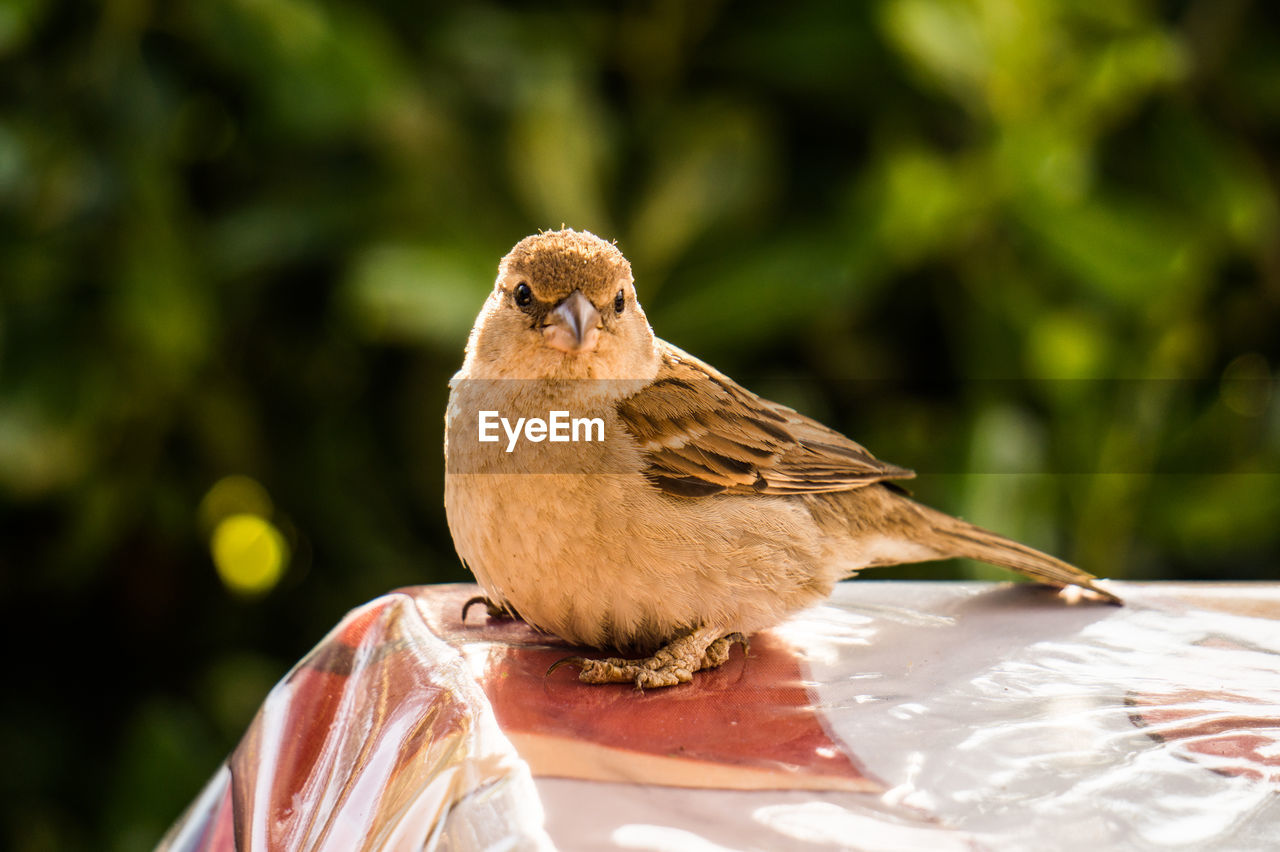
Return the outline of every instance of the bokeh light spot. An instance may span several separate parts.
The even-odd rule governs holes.
[[[1032,334],[1027,338],[1028,348],[1027,357],[1032,374],[1040,378],[1067,379],[1093,379],[1102,374],[1110,359],[1107,340],[1103,330],[1091,316],[1071,312],[1052,312],[1034,321]]]
[[[221,479],[212,486],[201,501],[198,511],[201,528],[207,533],[211,532],[221,521],[233,515],[246,514],[268,519],[272,516],[274,509],[272,501],[266,489],[254,479],[243,475],[230,475]]]
[[[252,514],[237,514],[220,520],[214,530],[209,544],[217,572],[224,585],[236,593],[251,596],[261,595],[269,591],[279,582],[288,560],[288,548],[283,536],[269,521]]]

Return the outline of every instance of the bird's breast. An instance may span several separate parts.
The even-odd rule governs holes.
[[[660,491],[644,476],[645,456],[615,417],[604,411],[604,441],[533,442],[524,433],[512,444],[515,420],[548,410],[544,402],[503,412],[502,441],[480,442],[475,410],[501,410],[451,402],[445,496],[448,521],[458,551],[490,598],[508,603],[530,624],[578,644],[639,650],[656,647],[689,629],[710,624],[744,632],[757,630],[826,595],[837,575],[824,567],[817,529],[808,511],[795,500],[761,495],[721,495],[703,498],[677,497]]]

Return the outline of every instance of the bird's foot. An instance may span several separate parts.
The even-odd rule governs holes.
[[[503,619],[511,619],[515,617],[513,613],[499,604],[496,604],[486,596],[481,595],[473,597],[467,600],[462,607],[461,618],[462,622],[465,623],[468,612],[473,605],[480,604],[484,605],[488,618]]]
[[[718,667],[728,660],[732,645],[736,642],[742,643],[745,653],[749,648],[749,640],[741,633],[718,635],[719,629],[703,627],[681,636],[647,658],[634,660],[621,658],[590,659],[581,657],[566,658],[557,662],[548,670],[548,674],[563,665],[571,665],[579,668],[579,680],[584,683],[596,684],[632,682],[639,689],[671,686],[691,681],[695,672]]]

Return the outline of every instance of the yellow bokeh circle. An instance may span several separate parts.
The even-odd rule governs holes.
[[[207,535],[222,520],[236,514],[248,514],[266,518],[272,517],[274,510],[270,496],[264,487],[251,477],[237,474],[224,477],[212,486],[201,501],[197,514],[203,530]]]
[[[277,528],[267,520],[252,514],[234,514],[219,521],[212,534],[210,545],[215,567],[223,583],[234,592],[247,595],[265,594],[279,582],[289,558],[287,542]]]

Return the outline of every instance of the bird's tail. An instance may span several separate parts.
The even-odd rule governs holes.
[[[1123,600],[1095,584],[1098,578],[1064,561],[980,527],[917,503],[916,507],[922,512],[936,533],[935,548],[945,554],[944,558],[957,557],[974,559],[1009,568],[1031,578],[1059,587],[1075,585],[1096,593],[1111,603],[1122,606]]]

